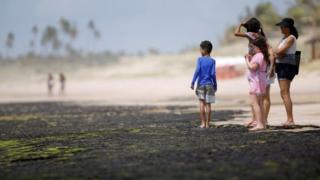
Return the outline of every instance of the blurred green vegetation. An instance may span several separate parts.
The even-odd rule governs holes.
[[[277,28],[275,24],[285,17],[290,17],[294,19],[299,32],[303,34],[306,30],[313,29],[313,31],[318,31],[320,24],[320,0],[295,0],[290,6],[286,12],[279,12],[273,4],[269,2],[262,2],[260,3],[252,9],[247,7],[244,14],[239,19],[239,24],[243,22],[252,17],[255,17],[259,19],[263,25],[264,32],[265,32],[269,38],[276,37],[277,33]],[[226,29],[224,38],[222,40],[221,44],[231,43],[238,38],[234,38],[233,33],[235,29],[238,24],[236,24],[231,26]]]
[[[320,1],[318,0],[296,0],[295,4],[291,7],[288,10],[287,15],[292,17],[297,21],[299,25],[303,25],[310,26],[319,27],[320,25]]]

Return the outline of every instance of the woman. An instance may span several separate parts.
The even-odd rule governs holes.
[[[280,91],[283,102],[284,103],[287,115],[287,121],[282,125],[287,126],[294,125],[294,120],[292,110],[292,103],[290,95],[290,86],[293,79],[296,73],[296,65],[295,56],[297,43],[296,42],[298,38],[298,32],[294,25],[294,20],[290,18],[285,18],[280,22],[275,25],[280,26],[283,37],[275,50],[276,58],[276,71],[280,88]]]
[[[262,28],[262,26],[259,20],[255,18],[250,19],[244,23],[240,24],[236,29],[234,34],[236,37],[240,37],[247,38],[249,42],[248,47],[248,54],[252,56],[254,55],[253,48],[253,41],[262,36],[263,37],[265,38],[265,34]],[[263,116],[264,122],[267,126],[267,121],[271,103],[270,98],[270,87],[274,82],[275,77],[274,74],[274,68],[275,60],[274,53],[272,48],[269,44],[268,46],[269,56],[267,71],[267,83],[266,92],[263,101],[263,109],[264,113]],[[253,117],[250,122],[246,123],[246,126],[255,126],[257,123],[255,115],[253,113]],[[248,31],[245,33],[241,32],[241,27],[243,27]]]

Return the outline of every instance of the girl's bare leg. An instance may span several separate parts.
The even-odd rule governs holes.
[[[252,94],[251,96],[250,94],[251,99],[254,112],[255,116],[257,120],[257,124],[254,128],[250,129],[252,131],[261,130],[265,128],[263,123],[262,108],[262,98],[263,98],[262,96],[258,96],[254,94]]]
[[[270,95],[270,85],[268,85],[266,89],[266,93],[263,99],[263,103],[264,117],[264,123],[267,127],[268,123],[268,117],[270,109],[271,104]]]
[[[248,127],[257,125],[256,124],[256,118],[254,112],[254,110],[252,104],[249,106],[251,106],[252,118],[252,119],[246,122],[245,121],[245,126]]]
[[[266,124],[265,115],[266,117],[264,107],[264,101],[265,95],[259,95],[258,98],[259,105],[261,112],[261,123],[262,123],[264,128],[266,128]]]

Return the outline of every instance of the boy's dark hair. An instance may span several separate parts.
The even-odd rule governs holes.
[[[213,48],[213,46],[211,42],[207,40],[203,41],[202,41],[200,45],[201,49],[202,49],[208,53],[209,54],[210,54]]]

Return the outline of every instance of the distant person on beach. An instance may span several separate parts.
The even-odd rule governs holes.
[[[214,59],[210,56],[213,47],[211,42],[209,41],[203,41],[200,45],[200,49],[201,57],[198,58],[196,68],[191,84],[191,89],[194,90],[194,86],[197,81],[196,94],[199,100],[200,106],[200,115],[201,123],[200,128],[209,128],[209,123],[211,119],[211,103],[215,103],[215,92],[217,91],[216,70],[216,63]]]
[[[48,92],[48,96],[52,96],[53,94],[54,81],[53,76],[50,72],[48,75],[47,84]]]
[[[296,74],[296,65],[295,57],[297,42],[298,36],[299,38],[298,32],[294,24],[294,20],[290,18],[285,18],[280,22],[275,25],[280,26],[283,37],[275,50],[276,58],[276,71],[280,88],[280,93],[284,103],[287,115],[287,121],[282,125],[287,126],[294,125],[294,121],[292,109],[292,102],[290,94],[290,89],[291,83],[294,78]]]
[[[60,88],[60,93],[58,94],[63,95],[64,95],[65,91],[65,87],[66,79],[65,75],[62,73],[59,74]]]
[[[267,83],[267,74],[266,72],[267,68],[267,64],[269,64],[269,53],[268,46],[264,37],[260,36],[256,40],[252,41],[252,50],[255,55],[247,54],[245,57],[245,61],[248,68],[248,80],[250,89],[249,91],[251,102],[252,109],[252,113],[257,123],[254,127],[249,130],[251,131],[257,131],[262,130],[266,128],[266,122],[264,119],[264,110],[263,103],[264,97],[266,93]]]
[[[244,23],[240,24],[236,29],[234,35],[238,37],[240,37],[247,38],[249,42],[248,47],[248,54],[251,56],[255,55],[253,41],[262,36],[263,37],[267,40],[261,24],[259,20],[255,18],[250,19]],[[266,125],[267,123],[268,116],[270,109],[271,104],[270,95],[270,87],[272,83],[273,85],[275,78],[275,73],[274,69],[275,65],[275,58],[272,47],[268,44],[269,58],[269,62],[270,62],[267,67],[267,85],[266,92],[264,96],[263,103],[264,116],[263,118],[265,122]],[[248,127],[253,127],[257,125],[257,121],[255,116],[254,113],[251,121],[244,123]],[[241,27],[245,28],[247,32],[243,33],[242,31],[241,33]]]

